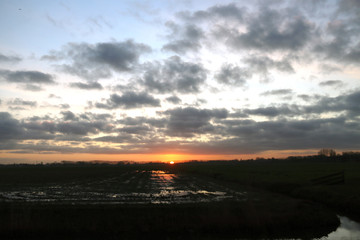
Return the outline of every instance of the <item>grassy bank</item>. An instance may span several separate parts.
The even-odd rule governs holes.
[[[324,204],[334,209],[339,212],[350,216],[358,220],[360,219],[360,193],[359,189],[360,183],[360,161],[354,161],[350,160],[344,161],[339,161],[332,159],[315,159],[287,160],[266,160],[218,162],[196,162],[179,164],[171,169],[173,171],[193,173],[234,182],[241,185],[254,187],[273,192],[285,194],[297,198],[310,200]],[[331,185],[316,185],[311,182],[312,179],[328,175],[338,171],[343,171],[345,175],[345,181],[343,184]]]

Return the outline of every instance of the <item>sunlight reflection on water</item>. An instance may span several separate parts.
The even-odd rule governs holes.
[[[340,219],[340,226],[334,231],[330,233],[326,236],[319,238],[315,238],[312,240],[360,240],[360,223],[353,221],[348,218],[344,216],[338,216]],[[301,240],[299,239],[276,239],[279,240]]]
[[[319,239],[322,240],[360,240],[360,223],[353,221],[348,218],[343,216],[339,216],[341,224],[340,225],[337,229],[337,230],[331,233],[327,236]]]
[[[109,178],[93,181],[72,182],[67,184],[56,184],[45,186],[33,186],[26,188],[10,191],[0,192],[0,201],[52,202],[61,203],[71,202],[75,204],[146,204],[150,203],[155,204],[187,203],[220,201],[228,199],[235,200],[243,200],[247,197],[245,192],[237,192],[215,183],[211,182],[202,183],[201,180],[183,175],[173,174],[162,171],[136,171],[136,172],[117,178]]]

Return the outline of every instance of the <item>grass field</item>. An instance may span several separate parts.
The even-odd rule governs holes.
[[[360,219],[360,161],[356,160],[341,161],[337,161],[330,159],[314,159],[308,160],[279,160],[247,161],[219,162],[207,162],[205,163],[197,162],[181,164],[172,169],[176,172],[189,172],[235,182],[240,185],[247,186],[251,186],[273,192],[281,193],[293,197],[310,200],[324,204],[339,212],[350,216],[358,220]],[[339,171],[344,172],[345,181],[343,184],[329,185],[316,185],[311,182],[312,179],[328,175]]]

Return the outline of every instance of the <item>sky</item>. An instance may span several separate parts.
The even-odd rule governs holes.
[[[72,161],[92,160],[147,161],[232,159],[247,159],[261,157],[281,157],[316,154],[320,148],[332,148],[339,152],[360,150],[360,1],[356,0],[290,0],[224,1],[186,0],[84,1],[0,0],[0,163]]]

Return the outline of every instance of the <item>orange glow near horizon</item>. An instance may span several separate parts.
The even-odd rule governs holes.
[[[235,155],[213,154],[209,155],[205,154],[82,154],[32,154],[12,153],[8,153],[4,151],[0,151],[0,164],[19,163],[39,163],[41,162],[46,163],[66,161],[92,161],[96,160],[103,161],[112,161],[149,162],[157,162],[170,163],[171,161],[176,162],[184,162],[194,160],[202,161],[215,160],[231,160],[236,159],[241,160],[261,158],[285,158],[289,156],[317,155],[318,149],[314,149],[312,150],[297,150],[269,151],[256,154],[242,154]]]
[[[173,161],[168,162],[172,165],[176,163]]]

